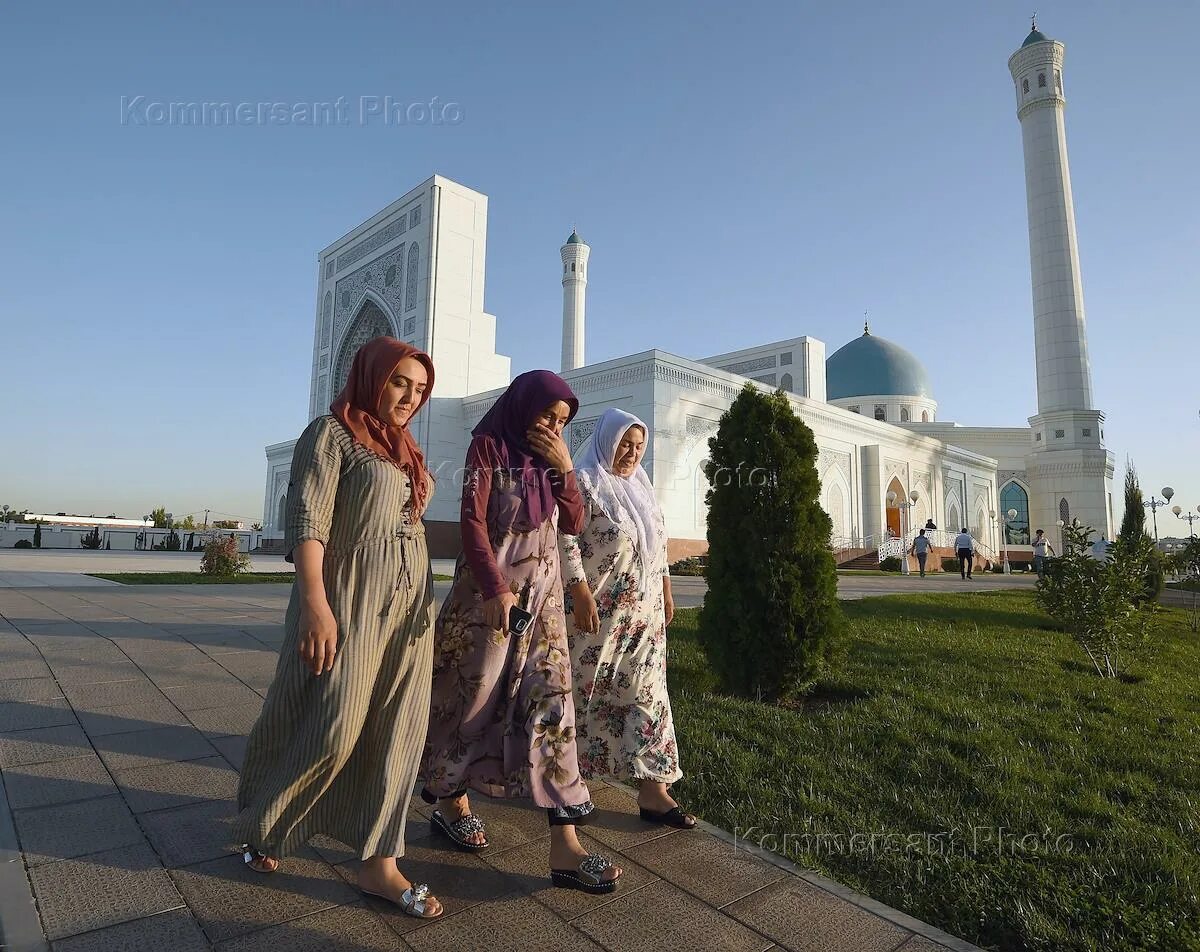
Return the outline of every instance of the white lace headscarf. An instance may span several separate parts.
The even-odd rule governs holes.
[[[644,422],[635,416],[617,408],[609,408],[600,417],[590,438],[577,452],[575,463],[577,478],[582,488],[599,506],[606,516],[634,540],[641,567],[640,594],[644,598],[661,576],[664,544],[662,514],[656,500],[652,484],[640,461],[630,476],[622,477],[613,473],[612,468],[616,450],[626,431],[632,426],[640,427],[648,440],[649,432]]]

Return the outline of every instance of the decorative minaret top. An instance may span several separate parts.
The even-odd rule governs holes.
[[[563,372],[579,368],[585,364],[585,303],[588,263],[590,248],[574,229],[560,250],[563,269],[562,275],[563,297],[563,336],[561,366]]]
[[[1007,63],[1014,83],[1023,140],[1034,318],[1038,414],[1069,410],[1092,410],[1092,384],[1086,339],[1085,316],[1072,192],[1065,135],[1065,104],[1062,75],[1065,46],[1038,31],[1034,20],[1033,29]]]

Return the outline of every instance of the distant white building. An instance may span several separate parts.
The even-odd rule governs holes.
[[[781,389],[817,437],[823,505],[832,519],[835,545],[898,549],[885,541],[902,530],[902,504],[916,495],[905,517],[913,532],[931,518],[942,532],[968,527],[988,555],[1006,545],[1027,557],[1031,529],[1042,527],[1057,540],[1056,522],[1077,518],[1110,539],[1112,456],[1104,447],[1103,415],[1093,407],[1079,263],[1065,138],[1062,69],[1064,46],[1034,29],[1009,62],[1023,135],[1027,189],[1038,413],[1020,427],[969,427],[939,419],[932,383],[920,360],[901,346],[865,331],[827,357],[825,343],[807,335],[696,360],[659,348],[591,365],[583,363],[590,248],[574,230],[559,251],[564,292],[562,372],[582,404],[566,435],[573,451],[589,436],[601,411],[615,404],[643,418],[652,430],[644,462],[667,516],[673,558],[705,549],[707,440],[747,379],[766,390]],[[439,482],[426,519],[434,556],[458,552],[459,482],[453,478],[464,459],[472,428],[510,382],[510,359],[495,352],[496,318],[484,310],[487,196],[435,175],[323,250],[319,257],[309,414],[321,415],[341,388],[357,348],[377,335],[394,335],[430,353],[438,370],[435,395],[413,426]],[[268,446],[263,536],[281,538],[294,440]]]

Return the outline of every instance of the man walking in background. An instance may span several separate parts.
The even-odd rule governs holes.
[[[972,579],[974,552],[974,540],[965,526],[955,538],[955,547],[960,567],[960,573],[963,580]]]
[[[1032,545],[1034,557],[1034,567],[1039,579],[1044,578],[1045,572],[1045,561],[1047,549],[1054,555],[1053,548],[1046,537],[1043,529],[1038,529]]]
[[[926,535],[926,529],[921,529],[909,548],[909,552],[915,554],[919,563],[920,577],[925,578],[927,556],[930,548],[930,541]]]

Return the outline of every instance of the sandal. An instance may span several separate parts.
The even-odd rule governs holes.
[[[413,885],[404,891],[398,903],[387,896],[362,889],[360,890],[364,895],[384,900],[400,907],[403,913],[413,917],[430,920],[440,918],[444,913],[444,905],[438,913],[431,915],[424,915],[429,901],[432,897],[427,883]]]
[[[601,874],[613,867],[612,862],[600,854],[589,853],[579,864],[576,870],[567,870],[551,869],[551,879],[554,886],[576,889],[592,894],[607,894],[616,890],[620,874],[612,879],[602,879]]]
[[[640,808],[640,815],[643,820],[680,829],[694,829],[696,825],[696,818],[685,812],[677,805],[662,813]]]
[[[478,852],[490,847],[482,819],[471,813],[466,814],[458,819],[451,821],[439,810],[435,810],[430,819],[431,826],[435,832],[438,832],[450,839],[459,849],[470,852]],[[469,842],[468,837],[476,833],[484,833],[484,839],[482,843]]]
[[[244,844],[240,847],[244,864],[252,870],[263,875],[270,874],[278,870],[280,864],[278,858],[270,856],[252,847],[248,844]],[[275,865],[268,867],[268,863]]]

